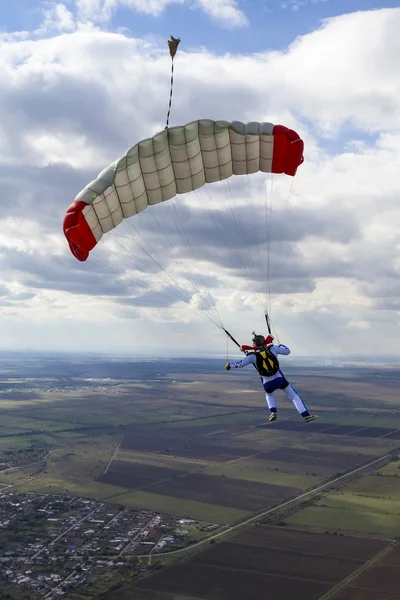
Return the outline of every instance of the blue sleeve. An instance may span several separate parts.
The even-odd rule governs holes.
[[[256,364],[256,358],[254,354],[250,354],[244,359],[240,361],[236,362],[230,362],[229,365],[230,367],[241,368],[246,366],[252,363],[252,364]]]
[[[270,347],[270,351],[276,356],[277,354],[288,355],[290,354],[290,349],[286,346],[282,344],[278,345],[280,346],[276,346],[274,345]]]

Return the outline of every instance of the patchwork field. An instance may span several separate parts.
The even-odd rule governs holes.
[[[148,498],[149,493],[158,507],[162,507],[162,497],[166,497],[169,508],[177,499],[172,511],[175,515],[186,506],[186,515],[191,502],[196,503],[196,510],[193,516],[198,515],[198,504],[238,509],[246,513],[263,510],[280,501],[294,496],[303,490],[317,485],[326,479],[366,463],[371,457],[380,456],[387,448],[378,447],[374,450],[357,445],[343,451],[339,438],[334,438],[337,443],[321,449],[321,435],[310,431],[307,436],[303,433],[291,438],[271,426],[267,435],[258,428],[232,433],[227,425],[223,432],[218,428],[213,430],[208,425],[206,429],[197,427],[190,432],[190,442],[186,431],[182,439],[177,435],[175,427],[173,437],[168,430],[162,437],[158,427],[156,440],[147,439],[144,434],[137,436],[133,444],[134,435],[128,432],[128,442],[124,438],[118,451],[104,473],[96,478],[96,483],[118,488],[120,492],[112,499],[119,502],[128,498],[137,505],[140,497]],[[385,442],[390,449],[396,445],[392,442]],[[313,449],[313,439],[318,446]],[[306,441],[307,448],[301,447]],[[134,445],[135,450],[127,449]],[[158,502],[155,496],[161,496]],[[252,447],[251,438],[255,439]]]
[[[117,595],[110,594],[107,600],[166,600],[172,596],[178,600],[189,598],[198,598],[202,600],[233,599],[241,600],[259,596],[261,590],[270,597],[281,600],[316,600],[369,561],[387,546],[387,541],[302,532],[262,526],[252,528],[238,535],[231,541],[217,544],[191,558],[183,564],[174,564],[126,588],[119,590]]]
[[[114,490],[118,489],[118,493],[114,493],[108,497],[108,501],[115,503],[125,505],[134,508],[152,510],[158,512],[162,512],[181,517],[195,519],[212,523],[216,523],[224,525],[231,525],[239,522],[253,514],[248,510],[241,510],[237,508],[217,504],[213,504],[202,501],[184,499],[143,491],[128,492],[112,486],[104,486]],[[91,495],[90,487],[86,489],[86,495]],[[100,493],[102,493],[103,488],[101,488]]]
[[[367,534],[389,538],[400,535],[400,479],[397,475],[400,464],[398,460],[390,463],[374,475],[367,475],[343,487],[340,492],[331,494],[286,519],[287,524],[314,530],[323,530]]]
[[[294,580],[288,577],[283,578],[273,574],[268,574],[251,571],[232,569],[224,569],[219,567],[190,562],[185,564],[184,569],[179,565],[174,565],[149,579],[144,579],[138,584],[139,588],[161,591],[186,597],[194,597],[209,600],[220,600],[221,598],[233,600],[241,600],[258,596],[261,590],[268,591],[268,595],[276,600],[290,600],[291,598],[299,600],[317,600],[321,594],[329,589],[329,583],[298,579]]]
[[[392,549],[373,566],[359,576],[353,579],[350,586],[337,594],[333,596],[334,600],[374,600],[378,599],[387,600],[393,600],[398,597],[399,589],[400,548],[398,546]]]
[[[339,600],[394,600],[398,584],[399,555],[396,549],[379,559],[379,555],[400,531],[400,471],[398,461],[316,498],[298,501],[283,515],[278,527],[267,526],[267,510],[386,454],[395,456],[400,444],[400,415],[398,408],[399,371],[387,367],[381,382],[365,368],[328,369],[313,367],[285,371],[319,418],[306,426],[284,395],[278,393],[279,421],[269,424],[263,392],[253,372],[226,374],[221,361],[193,359],[182,373],[182,361],[156,362],[116,361],[68,363],[69,375],[48,379],[49,366],[41,368],[36,364],[28,369],[29,382],[17,371],[11,381],[5,375],[0,405],[0,462],[0,486],[4,489],[38,492],[66,492],[113,503],[226,525],[227,536],[216,538],[179,561],[172,556],[150,557],[156,562],[173,562],[112,595],[109,599],[158,600],[244,600],[266,594],[275,600],[317,600],[326,594]],[[251,516],[265,523],[251,528],[247,521]],[[19,450],[25,452],[16,467],[12,461]],[[38,449],[44,449],[37,459],[28,459]],[[349,576],[347,587],[333,591]],[[51,364],[53,372],[65,368]],[[244,526],[240,533],[234,527]]]

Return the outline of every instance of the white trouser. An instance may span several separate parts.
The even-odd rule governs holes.
[[[305,412],[309,412],[300,397],[291,385],[290,383],[287,387],[283,390],[293,403],[295,407],[300,415]],[[267,404],[270,411],[276,412],[277,408],[274,393],[265,393],[266,399]]]

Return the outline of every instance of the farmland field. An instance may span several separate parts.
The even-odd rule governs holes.
[[[399,565],[400,567],[400,548],[398,547],[394,549],[382,559],[382,562],[386,564]]]
[[[368,538],[362,538],[351,536],[342,536],[328,535],[324,533],[313,533],[277,527],[262,527],[254,527],[235,537],[235,542],[252,546],[259,546],[265,548],[271,548],[279,550],[285,550],[289,548],[294,552],[301,552],[336,558],[341,558],[354,559],[360,561],[365,561],[369,559],[381,550],[388,544],[385,541]]]
[[[164,494],[155,494],[148,491],[137,491],[131,492],[110,486],[103,486],[118,491],[118,493],[113,493],[109,500],[116,503],[140,509],[144,507],[148,510],[163,512],[182,517],[196,519],[213,523],[226,524],[232,524],[250,516],[251,512],[247,510],[242,510],[232,507],[212,504],[202,501],[192,500],[188,500],[177,497],[170,497]],[[90,495],[89,488],[86,493]]]
[[[397,592],[386,592],[380,589],[369,589],[363,588],[349,587],[335,595],[332,600],[397,600]],[[139,596],[137,600],[139,600]]]
[[[295,494],[298,489],[284,486],[266,484],[245,480],[240,480],[202,474],[193,474],[176,480],[156,484],[151,486],[152,493],[176,496],[184,499],[202,501],[247,510],[252,510],[256,511],[279,499],[285,498]]]
[[[213,475],[220,475],[233,478],[272,484],[275,485],[303,489],[316,485],[324,479],[312,475],[294,474],[281,471],[274,466],[275,462],[270,463],[266,460],[259,458],[254,458],[250,459],[243,459],[239,461],[221,464],[217,466],[212,466],[206,469],[205,473]],[[280,466],[286,466],[286,464]]]
[[[400,502],[400,478],[388,476],[384,476],[370,475],[359,480],[350,485],[348,489],[355,494],[359,494],[381,498],[388,498]],[[398,466],[400,463],[398,461],[395,463],[391,463]]]
[[[207,600],[219,600],[223,598],[234,600],[242,600],[246,598],[254,598],[258,596],[261,590],[267,590],[274,600],[316,600],[331,587],[328,582],[309,581],[302,579],[293,580],[289,578],[243,570],[225,569],[218,567],[189,562],[184,565],[184,570],[178,565],[174,565],[137,584],[139,588],[155,590],[189,597],[203,598]]]
[[[253,371],[226,374],[219,359],[186,359],[184,370],[180,360],[141,361],[81,358],[13,366],[13,375],[5,375],[0,383],[0,485],[5,490],[66,493],[94,498],[119,506],[127,506],[225,525],[220,536],[178,556],[150,556],[155,565],[164,561],[167,565],[108,597],[114,600],[188,600],[246,600],[268,590],[268,596],[277,600],[316,600],[381,552],[399,531],[400,476],[399,462],[395,460],[400,444],[400,413],[398,409],[399,369],[382,365],[385,376],[379,380],[363,366],[345,366],[342,370],[317,367],[287,368],[286,373],[319,418],[306,426],[286,397],[277,393],[279,420],[269,424],[263,391]],[[393,600],[399,550],[393,550],[354,579],[334,597],[340,600]],[[266,525],[269,517],[262,517],[257,527],[244,523],[247,518],[266,514],[268,509],[372,460],[393,453],[393,462],[345,485],[340,483],[317,497],[294,502],[276,527]],[[382,595],[374,596],[375,585]],[[361,595],[368,587],[370,597]]]
[[[392,514],[381,514],[363,509],[359,511],[352,511],[340,508],[332,508],[316,505],[307,508],[300,512],[293,515],[285,520],[288,525],[314,530],[321,530],[345,532],[376,535],[377,536],[388,537],[400,534],[400,524],[397,517]]]
[[[399,572],[398,565],[380,564],[359,576],[353,583],[355,586],[367,589],[373,589],[385,592],[399,593]]]
[[[236,536],[230,541],[217,544],[187,560],[184,564],[175,564],[119,591],[119,596],[110,594],[107,600],[127,599],[142,600],[154,598],[164,600],[162,594],[166,593],[179,600],[191,597],[206,600],[257,597],[257,590],[267,590],[274,599],[290,600],[298,598],[316,600],[344,578],[351,574],[385,547],[387,542],[379,540],[308,533],[273,527],[254,527]]]
[[[268,573],[279,576],[310,579],[326,582],[334,583],[348,575],[364,563],[352,558],[335,557],[333,562],[331,556],[323,556],[315,554],[300,553],[289,549],[280,550],[258,546],[250,546],[246,544],[232,543],[222,543],[218,547],[201,554],[195,561],[199,563],[233,569],[240,569],[252,572]]]

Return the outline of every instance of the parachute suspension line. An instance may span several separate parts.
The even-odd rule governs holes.
[[[269,225],[268,202],[267,180],[265,177],[264,182],[265,211],[265,250],[266,254],[265,269],[265,293],[266,301],[265,312],[266,318],[269,311],[269,297],[270,299],[269,290],[270,266],[270,248]]]
[[[250,212],[252,216],[253,222],[253,227],[252,236],[257,242],[254,247],[254,254],[258,254],[259,266],[259,272],[263,273],[262,272],[263,268],[263,258],[261,250],[261,241],[259,237],[259,221],[256,209],[253,202],[253,186],[251,174],[247,174],[247,181],[249,193],[248,194],[248,199],[250,206]],[[261,289],[263,289],[261,281],[257,281],[257,276],[256,279],[255,286],[257,290],[257,287],[261,285]],[[260,299],[262,307],[263,306],[262,295],[257,293]],[[254,263],[257,256],[253,256],[252,265],[254,269]]]
[[[166,243],[162,243],[167,254],[174,245],[168,237],[164,229],[155,215],[154,211],[150,211],[150,213],[157,226],[159,231],[163,237]],[[174,259],[178,262],[177,263],[181,266],[185,273],[187,281],[189,281],[193,289],[196,293],[200,293],[201,291],[192,278],[191,274],[187,267],[182,259],[178,257]]]
[[[179,301],[188,302],[177,290],[173,290],[169,293],[159,290],[146,281],[141,280],[124,273],[123,276],[134,284],[139,284],[142,288],[143,286],[165,298],[167,300],[172,303]],[[92,256],[92,261],[118,275],[121,276],[120,270],[110,265],[110,263],[100,257]],[[202,311],[194,307],[194,310],[204,319],[210,323],[220,328],[210,316]],[[145,275],[149,274],[145,270],[138,267],[134,267],[141,272]],[[110,250],[110,252],[119,258],[118,254]]]
[[[167,257],[170,250],[173,245],[166,234],[164,230],[161,226],[150,207],[149,206],[147,214],[151,214],[155,223],[158,225],[158,232],[154,224],[149,224],[155,235],[160,239],[160,234],[166,240],[166,244],[162,241],[165,251],[163,257]],[[133,226],[132,222],[128,218],[127,224],[131,229],[131,233],[132,239],[134,239],[133,230],[135,231],[137,235],[141,238],[141,245],[145,246],[146,242],[140,232]],[[189,274],[188,278],[195,292],[199,292],[199,290],[196,286],[191,280]],[[182,259],[177,259],[183,267],[187,274],[188,274],[186,267],[184,265]],[[153,257],[150,253],[145,247],[144,250],[154,261]],[[157,254],[153,252],[155,246],[151,246],[152,254]],[[143,220],[145,220],[146,212],[143,212]],[[179,282],[180,287],[184,290],[184,286]],[[161,259],[154,262],[158,262],[161,264]],[[168,273],[167,271],[164,267],[164,272]]]
[[[257,291],[257,275],[254,266],[254,261],[250,250],[250,246],[245,230],[242,226],[242,221],[236,214],[234,207],[234,202],[230,206],[231,212],[238,231],[241,235],[244,243],[244,247],[247,253],[249,268],[246,268],[247,282],[252,294],[256,297],[260,303],[261,298]],[[228,187],[231,199],[233,200],[233,193],[232,188],[229,181],[225,181]]]
[[[175,38],[171,35],[168,41],[169,52],[171,57],[171,72],[170,89],[169,104],[167,116],[165,129],[168,129],[171,109],[172,103],[172,99],[174,79],[174,59],[180,42],[180,38]]]
[[[224,328],[222,328],[222,329],[228,337],[229,338],[233,341],[234,344],[240,348],[241,347],[238,341]]]
[[[126,224],[126,228],[131,230],[131,235],[129,236],[129,232],[125,232],[124,229],[120,230],[120,236],[125,238],[127,241],[135,243],[139,247],[140,247],[145,254],[169,277],[178,288],[181,288],[181,285],[169,275],[166,270],[158,261],[154,259],[148,251],[137,241],[136,236],[133,235],[132,230],[134,230],[137,234],[137,236],[142,237],[140,233],[135,226],[134,228],[131,221],[128,218],[124,224]],[[127,253],[128,259],[131,259],[132,252],[127,249],[116,236],[115,240],[118,245]],[[180,291],[181,296],[181,300],[185,302],[190,302],[190,294],[189,299],[184,297],[188,295],[187,290],[183,290],[184,294]],[[134,269],[144,271],[136,265],[134,265]],[[138,260],[145,266],[145,263],[139,259]],[[118,192],[114,184],[115,190],[118,196]],[[178,290],[175,292],[179,294]]]
[[[275,270],[273,275],[274,279],[277,278],[278,273],[283,252],[282,253],[283,247],[283,242],[286,234],[289,215],[291,209],[291,205],[293,196],[295,177],[293,176],[289,192],[288,197],[282,229],[279,243],[278,248],[276,265]]]
[[[205,281],[197,263],[194,252],[189,240],[184,231],[182,226],[182,222],[179,218],[178,212],[175,203],[175,197],[169,201],[169,205],[170,205],[174,213],[175,218],[175,222],[181,235],[189,250],[193,259],[195,268],[196,268],[197,272],[204,289],[206,289]],[[223,327],[223,323],[218,311],[215,301],[211,293],[208,293],[210,300],[211,298],[212,308],[215,314],[216,324],[219,323],[219,326]]]
[[[150,285],[151,284],[133,278],[124,274],[126,278],[130,279],[131,281],[136,282],[147,287],[168,299],[172,303],[179,301],[189,304],[191,300],[191,295],[171,276],[167,272],[135,239],[128,239],[138,245],[161,269],[176,285],[178,289],[170,290],[169,296],[166,292],[162,292],[155,287]],[[198,314],[210,322],[210,323],[219,327],[219,322],[214,318],[193,306]],[[119,246],[127,252],[127,256],[131,257],[131,252],[117,239],[116,241]],[[133,268],[142,272],[146,276],[148,276],[148,271],[139,267],[140,266],[132,264]],[[110,249],[110,253],[114,254],[118,259],[120,255]],[[120,272],[115,269],[116,274]],[[139,231],[137,235],[140,235]],[[141,261],[143,265],[143,261]]]
[[[170,302],[176,302],[178,298],[171,297],[168,293],[157,290],[147,282],[133,277],[125,273],[123,276],[134,284],[138,284],[142,287],[144,286],[148,288],[152,291],[156,292],[165,298]],[[121,276],[120,270],[115,267],[112,267],[109,262],[104,259],[100,257],[92,256],[92,261],[100,266],[105,268],[119,276]],[[139,270],[146,274],[145,270],[139,269]],[[111,251],[114,254],[119,258],[119,256]]]
[[[182,290],[182,286],[175,278],[171,276],[163,266],[153,257],[151,255],[137,240],[138,239],[133,239],[133,242],[142,249],[145,253],[162,271],[178,288],[180,290]],[[183,295],[181,291],[180,293],[182,298],[184,302],[189,303],[191,298],[187,291],[183,289]],[[216,324],[214,320],[212,322]],[[138,232],[139,236],[141,234]],[[211,319],[209,315],[207,316]],[[185,297],[186,294],[186,299]]]
[[[229,195],[231,199],[231,203],[229,203],[229,207],[233,221],[233,227],[223,227],[224,232],[228,231],[229,238],[228,243],[232,251],[235,252],[243,268],[244,274],[248,288],[257,299],[258,294],[255,286],[257,278],[247,239],[242,224],[242,219],[236,215],[234,207],[233,192],[228,180],[220,182],[222,189],[224,186],[228,187]],[[244,243],[244,248],[247,254],[248,260],[248,266],[245,262],[242,255],[235,245],[240,238],[241,235]],[[212,202],[212,200],[208,190],[206,190],[209,198]],[[215,211],[219,214],[220,214],[220,211]]]
[[[229,248],[232,252],[235,252],[244,269],[249,287],[251,286],[250,280],[247,272],[247,268],[240,253],[236,247],[232,242],[232,233],[230,227],[225,227],[221,229],[213,213],[220,215],[221,214],[219,210],[214,210],[210,209],[207,203],[207,199],[200,198],[203,191],[208,198],[211,204],[215,206],[215,203],[212,202],[212,198],[208,189],[206,185],[205,187],[200,190],[196,190],[196,195],[198,195],[201,201],[202,206],[206,209],[207,213],[214,224],[222,239],[227,232],[227,240]],[[230,207],[234,220],[236,220],[236,218],[232,208],[232,205]]]
[[[264,307],[269,319],[271,318],[272,302],[272,284],[271,261],[272,238],[273,226],[273,192],[274,174],[272,173],[264,180],[265,188],[265,200],[266,211],[265,215],[266,219],[266,248],[267,252],[266,279],[266,306]],[[268,183],[270,183],[270,190],[268,190]]]
[[[271,329],[271,327],[269,315],[266,311],[265,316],[265,318],[267,326],[268,332],[270,334],[272,334]]]
[[[183,292],[180,289],[176,290],[171,290],[169,296],[166,292],[161,292],[147,282],[142,281],[128,276],[125,271],[124,276],[133,282],[141,285],[145,285],[149,288],[159,293],[170,300],[174,302],[180,300],[184,302],[189,302],[191,299],[187,297],[187,293],[184,289]],[[142,273],[147,277],[149,272],[137,265],[133,264],[132,268]],[[132,255],[127,248],[118,240],[116,240],[117,244],[124,250],[126,251],[128,256]],[[119,254],[111,249],[108,250],[112,254],[118,259],[121,258]],[[120,273],[115,267],[113,272]],[[141,261],[143,265],[143,261]]]
[[[283,253],[283,246],[285,237],[287,232],[287,228],[291,206],[291,201],[293,196],[294,182],[294,176],[292,179],[288,196],[279,238],[276,241],[276,260],[274,260],[274,265],[271,264],[272,242],[273,218],[272,220],[273,212],[274,178],[274,174],[271,173],[270,180],[265,180],[265,188],[267,212],[266,216],[267,226],[267,251],[268,257],[267,262],[268,266],[267,287],[268,306],[266,310],[266,319],[268,314],[269,334],[273,330],[274,336],[280,341],[276,331],[272,324],[272,286],[277,281],[281,264]],[[270,192],[268,192],[268,181],[270,181]]]
[[[248,263],[251,268],[251,272],[245,264],[239,252],[237,252],[244,267],[246,273],[247,283],[252,293],[258,300],[262,304],[262,300],[260,296],[254,287],[254,283],[257,279],[254,269],[253,263],[247,239],[240,220],[235,213],[235,212],[231,203],[230,209],[232,216],[238,232],[240,233],[244,242],[244,247],[247,253]],[[228,188],[231,199],[233,200],[233,194],[232,189],[228,180],[227,179],[226,184]]]
[[[283,253],[283,244],[286,234],[289,217],[293,195],[295,179],[293,175],[290,187],[285,213],[283,225],[281,231],[280,240],[277,249],[277,255],[276,264],[272,279],[275,281],[277,279],[280,267],[282,257]],[[279,337],[275,330],[275,336],[279,343]]]

